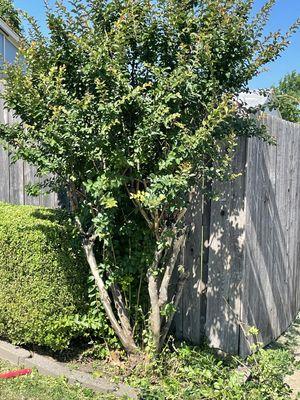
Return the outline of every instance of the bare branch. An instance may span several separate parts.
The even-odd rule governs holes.
[[[125,187],[128,194],[134,204],[138,209],[146,221],[150,229],[154,228],[153,227],[153,223],[150,220],[147,214],[143,208],[141,207],[139,203],[132,198],[132,194],[129,190],[126,184],[125,183]]]
[[[86,235],[86,234],[83,229],[81,222],[78,216],[75,216],[75,221],[77,228],[83,237],[84,236]]]
[[[102,303],[113,329],[117,335],[128,353],[136,353],[138,350],[133,338],[130,334],[122,328],[117,320],[111,305],[111,301],[103,280],[99,273],[98,267],[94,253],[93,248],[93,243],[87,240],[83,245],[87,260],[99,291],[100,298]]]
[[[125,305],[124,299],[119,287],[116,283],[113,283],[110,288],[111,288],[111,291],[115,306],[116,309],[118,314],[119,320],[124,331],[127,336],[132,336],[133,334],[132,328],[131,328],[129,315],[127,309]]]

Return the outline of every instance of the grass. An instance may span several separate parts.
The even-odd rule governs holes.
[[[0,399],[3,400],[116,400],[116,397],[111,395],[104,395],[96,394],[91,390],[83,388],[79,385],[69,385],[64,378],[55,378],[42,376],[34,371],[31,375],[7,380],[0,380]],[[5,372],[16,369],[10,364],[0,361],[0,372]]]

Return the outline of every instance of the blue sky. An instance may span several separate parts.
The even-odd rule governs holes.
[[[292,38],[290,47],[284,52],[280,58],[270,65],[268,66],[269,70],[261,74],[250,83],[250,88],[265,88],[277,83],[285,74],[294,70],[298,71],[300,74],[300,30]],[[290,25],[300,16],[300,0],[277,0],[277,4],[275,5],[269,23],[268,21],[267,30],[276,30],[278,29],[287,30]],[[43,0],[15,0],[14,2],[17,8],[25,10],[38,19],[43,29],[46,29],[45,23],[44,6]],[[255,11],[266,2],[264,0],[255,0]]]

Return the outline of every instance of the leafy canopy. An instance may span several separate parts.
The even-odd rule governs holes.
[[[280,110],[283,119],[293,122],[300,122],[300,74],[294,71],[282,78],[277,87],[274,88],[275,95],[274,106]]]
[[[252,0],[216,1],[164,1],[152,2],[148,0],[106,1],[97,0],[84,2],[76,0],[71,11],[59,3],[55,11],[49,10],[47,16],[50,33],[49,37],[44,37],[35,24],[30,38],[21,45],[20,52],[26,61],[26,68],[20,63],[8,69],[6,99],[7,105],[21,117],[23,124],[5,130],[5,139],[16,147],[16,155],[37,164],[39,174],[53,173],[53,186],[74,184],[80,193],[79,199],[86,205],[85,199],[100,204],[104,210],[115,208],[118,202],[114,193],[124,189],[124,183],[132,183],[131,197],[151,214],[151,210],[170,203],[177,207],[179,193],[185,194],[187,180],[206,169],[209,160],[217,162],[213,172],[220,175],[218,162],[224,163],[224,155],[219,151],[223,142],[231,141],[236,134],[228,124],[235,109],[233,98],[236,93],[247,88],[247,83],[258,71],[261,66],[277,57],[288,42],[289,35],[274,34],[262,39],[262,31],[273,1],[269,1],[261,13],[251,22],[250,15]]]

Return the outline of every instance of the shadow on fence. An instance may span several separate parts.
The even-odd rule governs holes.
[[[196,344],[201,342],[199,333],[205,332],[212,346],[231,353],[238,353],[244,356],[250,353],[250,344],[255,340],[268,344],[286,330],[299,311],[300,273],[298,262],[300,258],[300,200],[299,196],[300,180],[300,126],[269,116],[263,116],[263,122],[277,140],[277,146],[267,144],[254,138],[240,141],[233,164],[235,172],[244,172],[236,181],[217,185],[216,189],[222,194],[220,202],[212,202],[209,215],[210,225],[207,282],[203,273],[205,266],[203,257],[198,268],[188,259],[185,265],[193,266],[192,280],[188,283],[177,319],[177,336]],[[203,308],[204,300],[200,301],[199,288],[207,284],[207,306]],[[250,326],[258,327],[260,333],[257,338],[247,337],[247,331]],[[203,224],[203,213],[201,218],[196,219],[196,224]],[[205,242],[209,236],[202,236],[201,241]],[[197,262],[197,255],[188,254]]]

